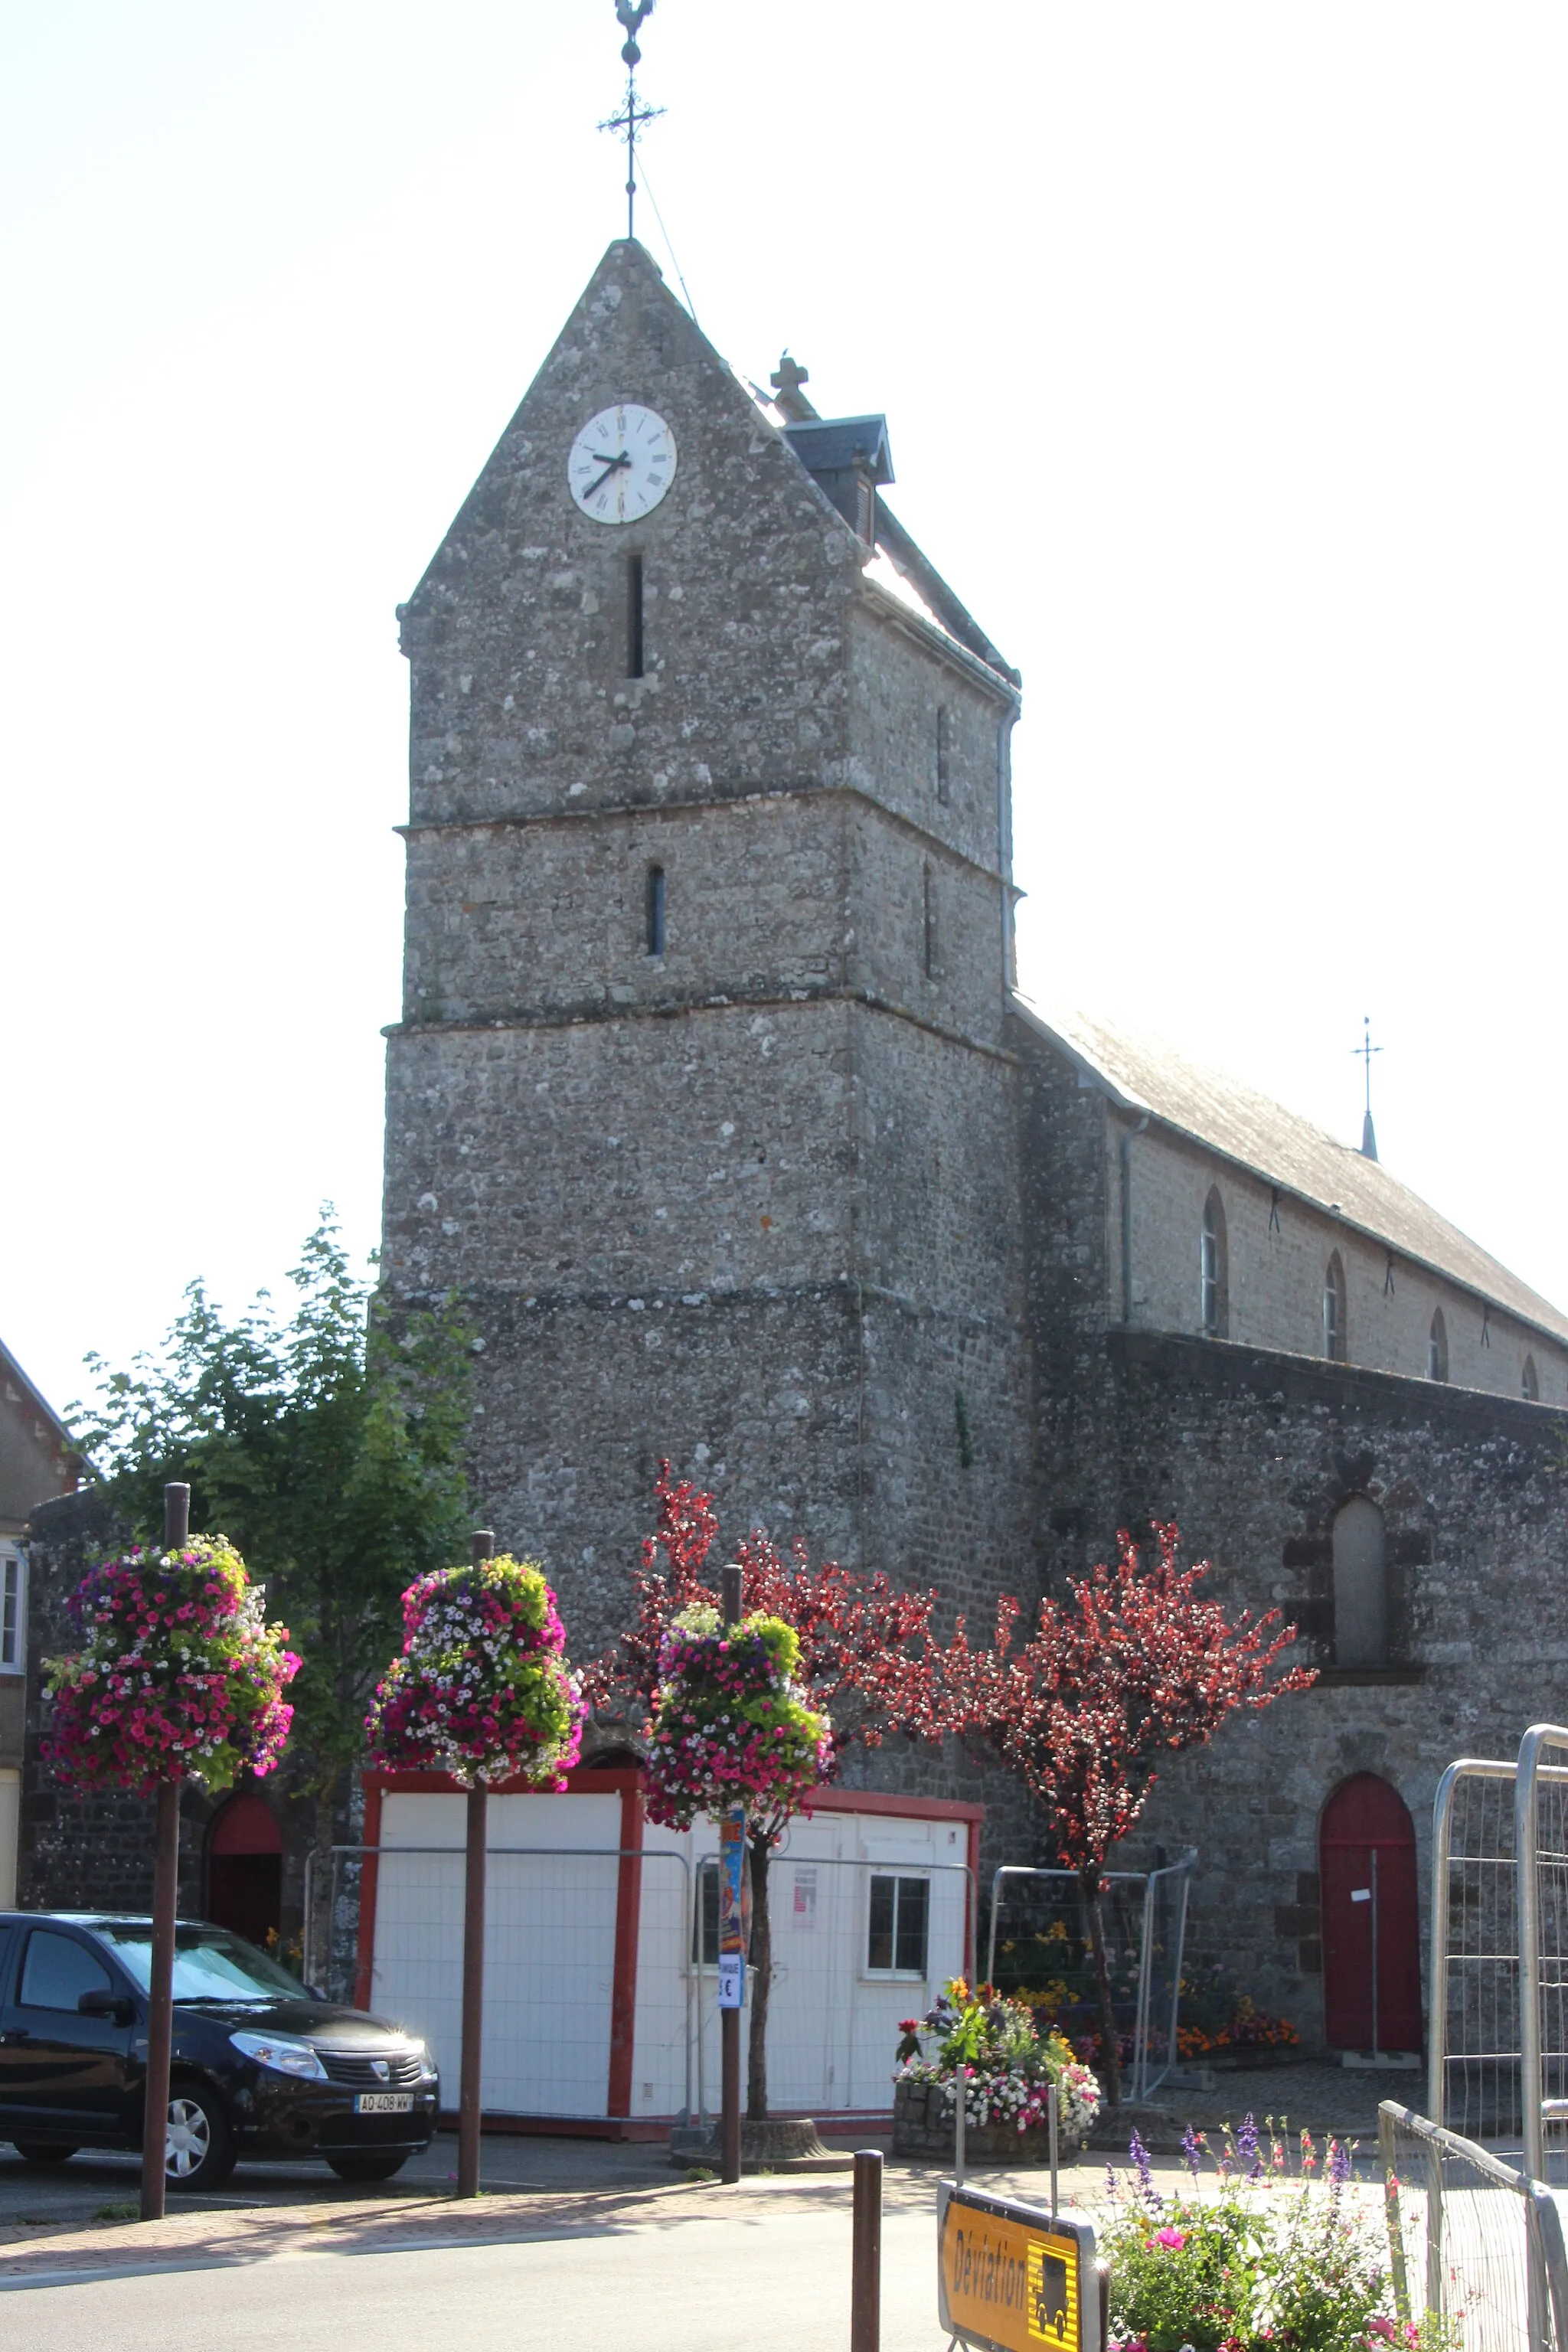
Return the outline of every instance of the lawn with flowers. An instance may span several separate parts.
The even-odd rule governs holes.
[[[422,1576],[404,1593],[405,1646],[384,1673],[365,1723],[372,1759],[388,1768],[445,1770],[465,1787],[521,1778],[560,1790],[578,1757],[585,1710],[578,1685],[564,1659],[564,1633],[552,1591],[538,1564],[503,1556]]]
[[[1021,2136],[1047,2128],[1051,2086],[1058,2096],[1058,2137],[1064,2151],[1083,2140],[1100,2111],[1102,2092],[1095,2076],[1060,2036],[1040,2037],[1028,2006],[984,1985],[973,1993],[963,1979],[953,1979],[923,2018],[903,2021],[896,2057],[895,2085],[941,2092],[945,2109],[955,2111],[962,2085],[966,2131],[1002,2126]]]
[[[263,1591],[250,1585],[243,1562],[225,1536],[194,1537],[177,1549],[135,1547],[89,1570],[67,1604],[81,1648],[45,1665],[51,1706],[41,1752],[67,1784],[80,1789],[115,1788],[148,1796],[162,1783],[197,1777],[214,1792],[227,1789],[242,1769],[261,1777],[275,1768],[293,1715],[282,1694],[300,1662],[287,1647],[288,1629],[265,1622]]]
[[[1110,2352],[1376,2352],[1389,2345],[1413,2352],[1458,2352],[1464,2339],[1460,2319],[1398,2311],[1382,2215],[1349,2190],[1352,2147],[1331,2138],[1321,2158],[1310,2133],[1290,2136],[1269,2116],[1260,2136],[1251,2116],[1214,2151],[1205,2135],[1188,2130],[1182,2141],[1192,2189],[1164,2198],[1155,2186],[1146,2149],[1133,2133],[1130,2180],[1110,2172],[1098,2248],[1110,2263]]]

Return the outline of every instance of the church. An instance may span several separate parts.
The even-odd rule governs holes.
[[[1568,1320],[1361,1151],[1164,1047],[1018,993],[1014,961],[1010,754],[1021,677],[895,519],[887,420],[818,416],[788,360],[764,395],[713,351],[637,242],[612,244],[399,619],[412,692],[404,1008],[389,1035],[383,1280],[399,1299],[460,1291],[480,1330],[475,1485],[500,1541],[545,1561],[580,1655],[617,1630],[661,1455],[715,1493],[728,1536],[753,1527],[905,1583],[934,1584],[984,1640],[1000,1593],[1024,1598],[1108,1555],[1119,1527],[1174,1518],[1223,1601],[1294,1621],[1317,1685],[1171,1765],[1120,1862],[1195,1844],[1193,1936],[1316,2048],[1368,2042],[1339,1852],[1376,1848],[1392,1924],[1377,1963],[1384,2046],[1418,2048],[1431,1795],[1457,1754],[1512,1754],[1525,1723],[1568,1710],[1563,1467],[1568,1459]],[[1044,1826],[989,1778],[986,1865],[1042,1858]],[[971,1767],[882,1755],[869,1769],[973,1795]]]

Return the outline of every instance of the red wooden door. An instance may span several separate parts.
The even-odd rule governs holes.
[[[254,1943],[263,1944],[268,1931],[281,1928],[282,1842],[279,1823],[263,1799],[248,1790],[231,1797],[213,1822],[207,1849],[207,1916],[216,1925],[226,1927]]]
[[[1360,1773],[1340,1785],[1324,1808],[1319,1832],[1323,1946],[1325,2036],[1331,2048],[1418,2052],[1422,2046],[1418,1913],[1414,1827],[1409,1811],[1395,1789],[1373,1773]],[[1374,2034],[1373,1988],[1374,1916],[1377,2000]]]

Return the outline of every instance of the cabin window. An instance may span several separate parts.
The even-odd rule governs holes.
[[[872,1874],[870,1881],[867,1973],[924,1977],[927,1967],[930,1885],[925,1877]]]

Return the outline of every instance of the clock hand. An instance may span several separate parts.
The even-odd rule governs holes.
[[[582,496],[589,499],[597,491],[615,471],[621,468],[629,467],[631,461],[628,455],[624,452],[617,457],[605,460],[605,469]],[[602,458],[605,453],[596,453]]]

